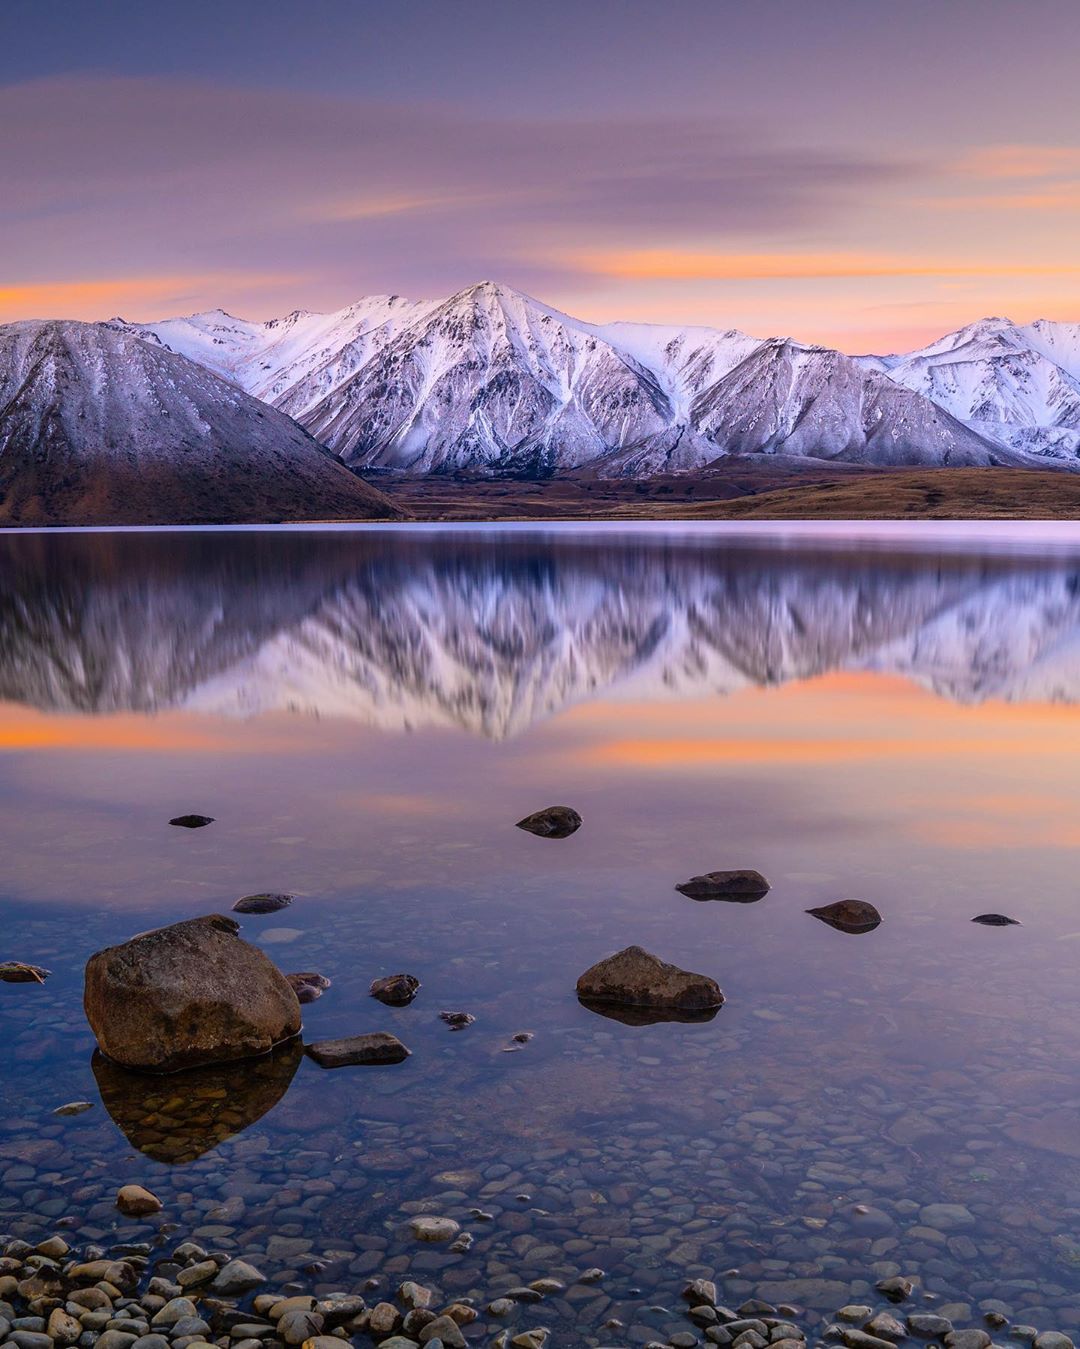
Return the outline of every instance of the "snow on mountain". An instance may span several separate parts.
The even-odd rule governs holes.
[[[690,415],[697,428],[727,452],[738,454],[768,453],[893,465],[898,464],[983,465],[1016,462],[1016,458],[969,429],[928,399],[899,385],[881,372],[866,369],[837,351],[776,339],[758,345],[733,371],[696,397]]]
[[[486,281],[439,302],[417,304],[397,297],[373,297],[328,315],[298,313],[257,325],[216,312],[133,327],[135,331],[193,357],[291,415],[349,464],[357,468],[415,473],[470,471],[540,476],[569,470],[630,477],[698,468],[726,455],[763,453],[887,464],[980,464],[1028,462],[1015,435],[995,436],[996,420],[982,421],[955,410],[944,375],[939,404],[936,381],[909,375],[905,357],[854,358],[783,339],[760,340],[735,330],[625,323],[592,326],[509,288]],[[1069,346],[1053,324],[1038,339],[1045,345]],[[1070,349],[1080,363],[1080,337]]]
[[[291,419],[193,361],[110,325],[53,320],[0,324],[0,521],[45,524],[394,517],[400,513],[385,497],[349,471]]]
[[[1005,318],[987,318],[952,333],[922,349],[902,356],[862,358],[864,367],[884,371],[891,380],[934,401],[982,435],[1021,452],[1067,461],[1080,459],[1080,326],[1039,320],[1029,325],[1018,325]]]

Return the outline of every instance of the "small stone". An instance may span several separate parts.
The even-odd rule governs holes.
[[[985,913],[976,916],[971,920],[975,923],[983,925],[995,926],[1021,925],[1019,921],[1010,917],[997,913]]]
[[[171,1326],[183,1320],[197,1315],[197,1310],[193,1301],[186,1297],[177,1297],[167,1302],[152,1318],[151,1324],[155,1326]]]
[[[277,912],[291,905],[295,896],[290,894],[265,892],[245,896],[237,900],[232,907],[233,911],[248,915],[260,915]]]
[[[686,1285],[682,1291],[682,1298],[693,1305],[699,1305],[704,1304],[715,1308],[718,1298],[718,1292],[715,1282],[703,1279],[695,1279]]]
[[[893,1276],[880,1280],[876,1285],[877,1290],[894,1302],[902,1301],[911,1296],[914,1286],[912,1281],[902,1276]]]
[[[117,1195],[116,1206],[124,1215],[136,1217],[144,1216],[161,1211],[164,1205],[156,1196],[141,1186],[132,1184],[122,1187]]]
[[[517,822],[516,827],[540,837],[559,839],[565,838],[576,832],[582,825],[582,817],[575,809],[565,806],[552,806],[529,815]]]
[[[344,1066],[365,1065],[383,1065],[399,1063],[409,1056],[410,1052],[397,1037],[387,1032],[374,1032],[356,1036],[316,1042],[305,1047],[308,1055],[323,1068],[331,1069]]]
[[[890,1312],[882,1311],[865,1324],[864,1329],[869,1333],[879,1338],[899,1341],[907,1337],[906,1328]]]
[[[63,1346],[71,1346],[75,1345],[83,1332],[83,1327],[79,1320],[58,1307],[51,1312],[46,1329],[48,1336],[57,1344]]]
[[[762,898],[769,892],[770,885],[757,870],[729,870],[705,873],[675,886],[677,891],[690,898],[701,901],[724,900],[745,903],[753,902]]]
[[[406,1281],[400,1285],[397,1295],[400,1302],[408,1308],[426,1308],[430,1306],[434,1296],[432,1290],[414,1281]]]
[[[987,1349],[991,1342],[991,1338],[985,1331],[978,1329],[961,1329],[950,1332],[945,1338],[945,1343],[949,1349]]]
[[[862,1304],[847,1304],[836,1313],[837,1319],[850,1323],[863,1324],[872,1314],[872,1307]]]
[[[177,1282],[182,1288],[195,1287],[208,1282],[214,1278],[218,1271],[218,1266],[214,1260],[207,1260],[198,1262],[180,1271],[177,1275]]]
[[[197,814],[187,814],[170,819],[169,824],[173,826],[191,829],[201,828],[214,823],[214,818]]]
[[[1034,1341],[1034,1349],[1074,1349],[1074,1343],[1067,1335],[1054,1331],[1042,1331]]]
[[[320,1334],[324,1327],[323,1317],[315,1312],[296,1308],[285,1312],[278,1322],[277,1329],[279,1335],[287,1345],[301,1345],[307,1340],[314,1338]]]
[[[476,1019],[474,1015],[463,1011],[441,1011],[439,1015],[440,1019],[455,1031],[461,1030],[473,1024]]]
[[[882,919],[880,913],[873,905],[861,900],[841,900],[825,906],[808,909],[807,913],[841,931],[849,933],[863,933],[871,931],[881,923]]]
[[[229,1262],[219,1271],[211,1286],[216,1292],[229,1296],[237,1296],[260,1286],[266,1282],[266,1278],[257,1268],[242,1260],[237,1259]]]
[[[930,1313],[911,1313],[906,1318],[906,1323],[910,1333],[921,1338],[943,1338],[953,1330],[953,1324],[948,1318]]]
[[[11,983],[32,983],[43,984],[52,972],[47,969],[34,965],[16,961],[0,962],[0,981]]]
[[[65,1104],[53,1110],[53,1114],[59,1116],[76,1116],[93,1108],[93,1103],[85,1101],[74,1101]]]
[[[707,976],[686,971],[664,961],[639,946],[631,946],[594,964],[577,981],[577,994],[583,1001],[612,1002],[634,1007],[666,1008],[681,1011],[707,1011],[719,1007],[725,1001],[716,980]]]
[[[421,1344],[427,1344],[436,1339],[449,1349],[465,1349],[466,1341],[455,1321],[446,1314],[435,1318],[421,1330],[419,1336]]]
[[[438,1243],[450,1240],[460,1232],[460,1226],[455,1220],[445,1217],[419,1216],[411,1219],[410,1226],[413,1237],[420,1241],[431,1243]]]
[[[412,1001],[421,985],[420,980],[415,976],[404,972],[373,979],[369,989],[370,996],[388,1005],[397,1006],[404,1006]]]
[[[374,1336],[381,1337],[390,1334],[400,1322],[401,1316],[397,1308],[392,1303],[380,1302],[372,1309],[368,1319],[368,1328]]]

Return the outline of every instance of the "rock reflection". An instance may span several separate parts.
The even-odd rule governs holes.
[[[276,710],[349,718],[391,730],[445,724],[495,738],[512,735],[579,700],[611,693],[646,699],[721,694],[844,670],[901,674],[953,700],[1076,701],[1080,691],[1080,573],[1072,560],[968,554],[854,552],[657,538],[603,542],[587,535],[428,535],[402,530],[367,534],[290,532],[219,535],[5,537],[0,542],[0,697],[52,711],[99,713],[180,708],[233,716]]]
[[[301,1037],[297,1037],[260,1058],[184,1071],[164,1077],[137,1073],[120,1067],[95,1050],[91,1065],[103,1104],[114,1122],[132,1145],[152,1160],[168,1164],[190,1163],[261,1119],[285,1096],[303,1056]]]
[[[578,997],[578,1001],[586,1010],[628,1026],[640,1027],[668,1023],[706,1023],[712,1021],[719,1011],[719,1007],[695,1010],[634,1006]]]

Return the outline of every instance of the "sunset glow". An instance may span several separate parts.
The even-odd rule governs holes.
[[[76,11],[59,32],[42,9],[16,0],[0,13],[0,147],[9,187],[0,206],[4,247],[0,321],[29,315],[145,319],[218,307],[251,318],[344,306],[365,293],[437,298],[490,276],[587,320],[635,319],[741,328],[761,337],[782,333],[855,351],[903,349],[986,314],[1073,319],[1080,311],[1080,147],[1070,135],[1078,11],[1064,0],[990,6],[970,0],[932,9],[835,0],[826,19],[792,0],[737,7],[682,0],[671,17],[648,3],[503,10],[411,0],[373,18],[370,8],[229,6],[236,22],[199,41],[217,11],[202,2],[164,11],[123,1],[104,12]],[[739,53],[716,79],[715,54]]]

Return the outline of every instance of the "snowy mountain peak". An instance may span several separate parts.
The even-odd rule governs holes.
[[[627,323],[593,324],[576,319],[490,278],[436,301],[412,301],[397,295],[367,296],[331,314],[300,310],[263,322],[238,319],[220,310],[143,325],[116,324],[190,358],[295,418],[351,466],[399,471],[543,474],[576,470],[631,476],[701,467],[724,455],[767,453],[890,464],[1060,463],[1080,468],[1080,325],[986,317],[907,355],[854,357],[783,335],[760,340],[737,330]]]

